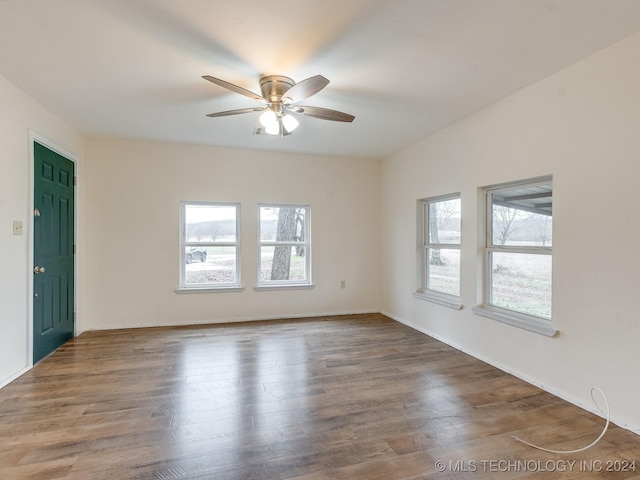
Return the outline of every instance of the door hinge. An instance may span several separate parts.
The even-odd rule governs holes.
[[[73,246],[73,253],[75,256],[77,249],[75,243]]]
[[[74,187],[77,186],[77,176],[74,175],[73,178],[73,185]]]

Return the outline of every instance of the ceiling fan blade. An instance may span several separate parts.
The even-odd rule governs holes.
[[[283,94],[282,99],[283,103],[288,104],[292,104],[309,97],[317,93],[329,84],[329,80],[320,75],[317,75],[306,79],[296,84],[290,88]]]
[[[321,119],[334,121],[347,122],[352,122],[355,118],[355,116],[342,112],[326,108],[309,106],[299,106],[297,105],[289,109],[293,112]]]
[[[253,99],[268,103],[268,101],[263,97],[239,86],[211,76],[207,75],[201,77],[213,83],[228,89],[232,91],[243,95]]]
[[[212,117],[219,117],[226,116],[235,115],[253,112],[258,111],[262,111],[266,109],[266,107],[256,107],[254,108],[248,108],[238,109],[220,112],[209,114],[205,116]]]

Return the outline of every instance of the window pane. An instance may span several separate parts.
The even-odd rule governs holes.
[[[304,231],[306,212],[306,207],[278,207],[262,206],[260,209],[260,242],[305,242]]]
[[[228,283],[237,283],[236,260],[236,247],[228,246],[223,247],[210,246],[206,247],[185,247],[185,284],[189,286],[198,285],[206,285]]]
[[[552,276],[552,255],[545,255],[493,252],[490,256],[491,279],[490,292],[490,303],[495,306],[545,318],[551,318]]]
[[[493,245],[524,246],[552,246],[552,191],[551,184],[524,186],[502,191],[491,193]]]
[[[260,248],[260,282],[296,280],[303,281],[307,280],[305,249],[303,246],[264,246]]]
[[[220,242],[237,242],[236,223],[236,206],[232,205],[191,205],[185,205],[185,241],[190,242],[201,242],[205,243]]]
[[[461,199],[456,199],[434,202],[429,202],[429,222],[428,226],[429,238],[429,243],[436,244],[460,244],[460,221]]]
[[[456,296],[460,296],[460,251],[456,249],[431,249],[427,249],[427,288],[436,291]]]

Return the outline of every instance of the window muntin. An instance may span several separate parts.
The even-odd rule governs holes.
[[[240,241],[239,228],[240,204],[234,204],[194,202],[181,202],[181,223],[180,288],[184,289],[240,287],[239,253]]]
[[[460,296],[460,250],[461,228],[461,200],[459,194],[423,200],[423,222],[424,226],[422,256],[424,270],[422,290],[458,297]]]
[[[270,205],[264,204],[259,206],[259,238],[258,255],[259,261],[258,286],[297,285],[311,285],[310,209],[309,205]]]
[[[487,236],[486,259],[487,271],[486,304],[547,320],[551,319],[552,277],[552,186],[551,179],[542,181],[519,184],[487,190]]]

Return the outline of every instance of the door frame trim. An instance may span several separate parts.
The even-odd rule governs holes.
[[[34,131],[29,128],[29,176],[30,180],[29,191],[28,229],[29,235],[28,241],[29,245],[28,258],[28,319],[27,350],[27,370],[33,367],[34,310],[33,306],[34,284],[33,280],[34,258],[34,211],[35,205],[34,201],[35,187],[35,164],[34,141],[74,163],[74,176],[78,178],[79,157],[60,146],[54,142]],[[78,285],[78,259],[77,254],[74,258],[74,338],[77,334],[78,329],[77,325]],[[78,231],[78,188],[74,187],[74,245],[77,245]]]

